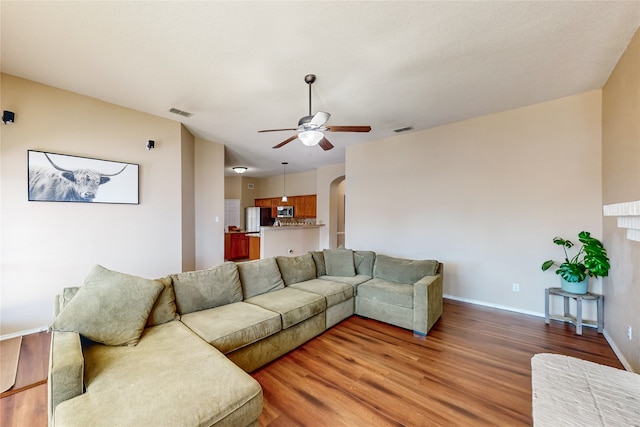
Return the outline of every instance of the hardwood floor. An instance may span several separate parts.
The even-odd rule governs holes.
[[[572,325],[554,321],[548,327],[541,318],[445,300],[444,314],[426,338],[415,336],[410,332],[371,320],[353,316],[308,343],[253,374],[263,387],[265,399],[264,409],[259,421],[262,426],[316,425],[339,426],[370,425],[388,426],[395,425],[531,425],[531,357],[538,352],[560,353],[620,368],[621,364],[603,337],[592,328],[585,328],[582,336],[576,336]]]
[[[295,350],[251,374],[261,383],[264,394],[264,408],[259,420],[260,426],[375,426],[494,425],[506,426],[531,425],[531,357],[538,352],[560,353],[620,368],[621,364],[601,334],[590,328],[583,328],[583,336],[577,336],[572,325],[554,321],[545,326],[544,319],[445,299],[443,316],[427,337],[414,336],[412,332],[371,320],[353,316]],[[0,399],[1,426],[46,426],[46,384]],[[47,353],[34,364],[46,366]]]

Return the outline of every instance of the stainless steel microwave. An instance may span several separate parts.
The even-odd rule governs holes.
[[[277,209],[277,217],[280,218],[290,218],[294,217],[294,210],[293,206],[278,206]]]

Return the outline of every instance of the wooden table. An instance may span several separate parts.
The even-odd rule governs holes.
[[[576,335],[582,335],[582,325],[596,325],[598,334],[603,332],[603,295],[588,292],[585,294],[576,294],[565,291],[558,287],[545,289],[545,323],[549,325],[550,319],[572,322],[576,327]],[[597,301],[597,321],[585,320],[582,317],[582,301]],[[562,296],[564,300],[564,316],[550,315],[549,310],[550,295]],[[569,305],[570,299],[576,300],[577,312],[575,317],[570,314]]]

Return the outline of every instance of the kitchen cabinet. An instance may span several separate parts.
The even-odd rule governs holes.
[[[306,218],[305,214],[304,203],[304,196],[294,196],[290,198],[290,199],[294,208],[294,218]]]
[[[303,196],[304,200],[304,209],[305,217],[308,218],[316,218],[317,212],[317,196],[315,195],[306,195],[308,196]]]
[[[267,198],[265,199],[255,199],[255,206],[258,207],[266,207],[270,208],[272,207],[271,202],[271,198]]]
[[[249,239],[249,259],[251,260],[255,260],[260,259],[260,237],[255,236],[251,236],[247,239]]]
[[[254,199],[255,206],[266,207],[271,207],[271,214],[272,218],[277,218],[277,206],[294,206],[294,218],[316,218],[316,207],[317,199],[316,195],[304,195],[302,196],[289,196],[287,202],[282,202],[281,197]]]
[[[244,259],[249,258],[249,239],[245,233],[225,233],[225,260],[229,260]]]

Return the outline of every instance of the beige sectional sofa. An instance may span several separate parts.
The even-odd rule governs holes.
[[[248,374],[288,352],[355,313],[425,334],[442,314],[442,264],[435,261],[416,261],[377,255],[372,251],[338,250],[318,251],[295,257],[277,257],[237,264],[229,262],[204,270],[180,273],[158,280],[150,280],[112,271],[96,265],[81,287],[67,288],[56,298],[56,317],[51,325],[52,335],[48,386],[50,425],[61,426],[163,425],[182,426],[236,426],[255,425],[262,409],[262,391],[260,385]]]

